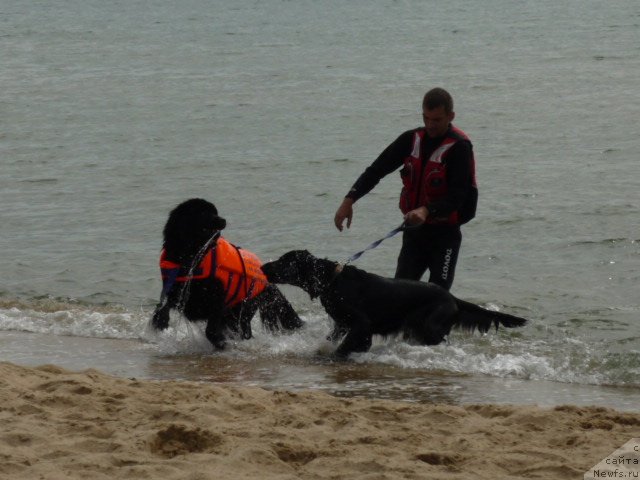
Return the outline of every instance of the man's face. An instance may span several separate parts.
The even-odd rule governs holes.
[[[423,109],[423,118],[426,130],[429,137],[434,138],[443,136],[447,132],[449,125],[455,116],[454,112],[446,113],[444,106],[440,106],[433,109]]]

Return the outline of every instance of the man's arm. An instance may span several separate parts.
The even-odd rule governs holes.
[[[405,158],[410,154],[413,143],[413,135],[415,130],[409,130],[402,134],[380,154],[378,158],[361,174],[347,194],[335,214],[334,221],[337,228],[342,232],[344,220],[347,219],[347,228],[350,227],[353,214],[352,205],[359,199],[371,191],[379,182],[382,178],[402,166]]]
[[[405,158],[411,153],[413,143],[414,129],[403,133],[379,155],[379,156],[362,174],[356,181],[345,197],[350,198],[356,201],[371,191],[379,182],[382,178],[401,167]]]

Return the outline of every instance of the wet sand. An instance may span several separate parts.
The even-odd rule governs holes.
[[[335,397],[324,393],[275,391],[249,387],[219,386],[200,382],[158,381],[117,378],[92,369],[74,373],[56,366],[26,367],[0,362],[0,414],[3,427],[0,436],[0,477],[13,479],[106,478],[220,479],[255,478],[266,479],[339,478],[394,479],[400,478],[437,479],[582,478],[583,473],[632,438],[640,436],[640,413],[625,413],[601,407],[558,406],[550,409],[533,406],[431,404]]]
[[[320,391],[341,397],[354,397],[456,405],[475,403],[531,405],[550,407],[566,404],[581,406],[603,406],[622,411],[640,412],[640,389],[636,386],[614,386],[573,383],[473,374],[463,374],[430,369],[405,368],[378,362],[334,362],[322,355],[314,356],[286,353],[274,355],[263,349],[247,350],[247,343],[241,343],[223,353],[188,353],[164,352],[156,345],[132,339],[106,339],[8,331],[0,337],[0,360],[28,366],[54,364],[73,371],[92,368],[120,377],[156,380],[183,380],[210,383],[261,387],[269,390]]]

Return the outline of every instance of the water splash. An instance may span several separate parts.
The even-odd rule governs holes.
[[[177,309],[182,311],[184,308],[189,298],[192,281],[195,270],[201,263],[205,255],[209,250],[214,242],[220,237],[220,231],[215,231],[212,235],[196,253],[190,265],[186,276],[187,279],[182,286],[177,302]],[[165,306],[168,300],[168,294],[172,285],[170,285],[167,289],[163,288],[162,299],[161,297],[160,306]],[[170,280],[172,284],[176,281],[174,276]]]
[[[397,338],[374,337],[374,342],[369,352],[351,355],[352,364],[367,366],[383,365],[405,370],[423,371],[427,373],[440,372],[456,375],[480,375],[505,379],[538,380],[587,385],[640,386],[640,351],[631,347],[623,351],[617,348],[625,345],[597,345],[587,339],[573,337],[555,326],[542,329],[530,329],[525,332],[500,331],[482,336],[453,331],[448,343],[432,347],[410,345]],[[258,314],[252,321],[253,338],[248,340],[230,338],[225,352],[215,351],[204,334],[205,322],[189,322],[178,312],[172,311],[169,328],[159,333],[149,326],[150,311],[142,308],[134,313],[118,306],[96,308],[92,306],[57,301],[56,308],[35,309],[27,307],[23,301],[12,305],[9,301],[0,306],[0,331],[17,331],[56,335],[111,339],[129,339],[138,340],[160,355],[223,355],[231,359],[241,358],[250,362],[261,362],[267,359],[278,362],[293,358],[297,363],[312,364],[321,359],[326,362],[336,347],[325,338],[332,329],[332,323],[325,312],[312,310],[301,315],[306,322],[306,326],[298,331],[279,335],[270,333],[262,327]]]

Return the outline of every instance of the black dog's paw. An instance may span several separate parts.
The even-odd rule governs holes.
[[[216,350],[224,350],[226,347],[226,337],[224,332],[223,327],[219,322],[211,321],[210,319],[205,330],[205,335],[210,342]]]
[[[345,326],[336,324],[334,328],[330,334],[326,337],[326,341],[327,340],[334,343],[340,340],[348,333],[349,329]]]
[[[170,317],[169,313],[169,309],[162,307],[158,307],[155,311],[153,315],[151,323],[153,327],[157,330],[163,330],[168,328]]]
[[[216,350],[224,350],[227,344],[225,335],[220,332],[206,332],[205,334],[210,343],[213,345]]]
[[[206,335],[209,340],[216,350],[224,350],[227,344],[225,335],[220,330],[215,332],[208,332]]]
[[[248,340],[252,338],[253,337],[252,332],[250,321],[243,321],[240,328],[240,335],[243,340]]]
[[[218,350],[225,350],[227,344],[225,339],[226,338],[223,337],[212,340],[212,345],[213,343],[215,349]]]
[[[282,328],[286,330],[295,330],[303,328],[307,324],[296,315],[295,317],[285,317],[281,322]]]
[[[343,363],[349,361],[349,355],[351,355],[347,352],[342,352],[338,350],[337,350],[329,355],[329,359],[333,362],[339,363]]]

